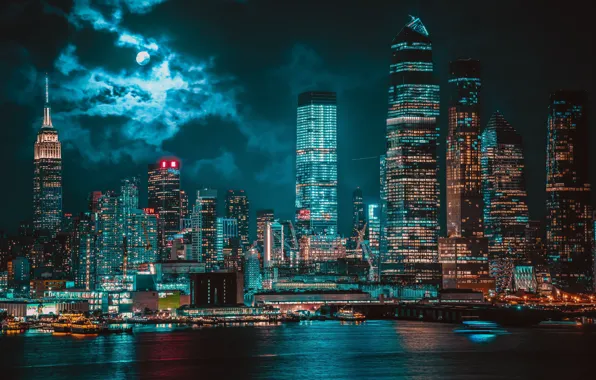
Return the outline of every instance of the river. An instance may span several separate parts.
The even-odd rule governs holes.
[[[579,331],[552,331],[532,329],[508,329],[511,334],[500,336],[461,336],[453,333],[454,325],[408,321],[367,321],[359,324],[334,321],[314,321],[274,325],[203,327],[189,331],[162,326],[144,326],[136,329],[134,335],[116,335],[91,337],[61,336],[31,332],[22,335],[0,336],[0,378],[21,379],[129,379],[144,378],[209,379],[213,378],[314,379],[366,379],[399,378],[426,379],[431,378],[462,379],[593,378],[594,356],[596,352],[596,334]]]

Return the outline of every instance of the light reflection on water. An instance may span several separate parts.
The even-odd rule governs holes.
[[[496,337],[491,334],[454,334],[453,325],[406,321],[370,321],[363,322],[313,321],[302,323],[216,327],[135,326],[134,335],[118,334],[78,339],[68,335],[60,336],[39,333],[0,337],[0,368],[11,368],[19,374],[13,378],[35,379],[81,378],[90,379],[231,377],[240,378],[325,378],[466,377],[470,378],[495,377],[556,377],[558,370],[565,379],[579,376],[583,364],[589,362],[586,357],[596,344],[596,334],[542,332],[530,329],[512,330],[512,334]],[[561,360],[545,361],[538,358],[550,355]],[[562,370],[555,364],[561,361],[568,363]]]

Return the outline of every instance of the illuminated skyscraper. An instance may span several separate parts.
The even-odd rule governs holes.
[[[550,100],[547,135],[547,179],[546,184],[547,196],[547,247],[549,261],[553,270],[553,281],[557,287],[573,291],[589,291],[593,289],[593,260],[591,248],[592,241],[589,174],[588,166],[589,160],[589,148],[587,108],[587,94],[579,91],[558,91],[551,95]]]
[[[61,144],[58,138],[58,132],[53,126],[51,118],[51,109],[49,101],[49,93],[48,78],[46,74],[45,83],[45,96],[44,115],[41,128],[38,133],[34,148],[34,169],[33,192],[33,228],[38,231],[45,230],[53,237],[59,230],[62,218],[62,171]]]
[[[353,204],[353,208],[352,223],[354,231],[359,231],[363,229],[366,222],[365,213],[362,190],[360,188],[356,188],[353,193],[353,199],[352,197]]]
[[[232,249],[233,240],[238,239],[239,233],[238,222],[236,218],[226,218],[218,217],[216,220],[216,240],[217,262],[224,262],[225,256],[224,258],[225,253],[232,253],[224,251]]]
[[[373,255],[377,258],[379,257],[379,253],[381,232],[381,212],[380,208],[378,204],[368,204],[367,221],[367,226],[368,238],[371,251]]]
[[[170,159],[162,158],[155,164],[149,164],[148,169],[148,206],[157,212],[159,225],[158,230],[160,255],[165,258],[169,253],[169,249],[173,236],[180,232],[181,214],[180,175],[180,161],[176,159]]]
[[[450,62],[450,103],[448,112],[447,154],[446,161],[447,195],[447,236],[462,237],[482,237],[483,235],[480,154],[480,111],[479,94],[481,85],[479,61],[467,59]]]
[[[307,92],[299,95],[298,99],[297,122],[296,177],[296,219],[299,235],[312,234],[326,234],[333,235],[337,233],[337,117],[336,94],[332,92]]]
[[[489,254],[490,258],[519,260],[524,258],[525,246],[525,232],[529,219],[525,178],[525,171],[522,138],[498,111],[491,118],[481,137],[481,159],[482,181],[484,204],[484,216],[485,236],[489,242]]]
[[[390,68],[389,105],[387,123],[385,170],[387,206],[387,253],[382,255],[381,270],[384,277],[403,282],[437,282],[441,272],[438,265],[439,203],[439,193],[437,151],[439,103],[439,87],[433,77],[432,46],[428,31],[419,19],[412,17],[411,21],[405,25],[392,42],[392,58]]]
[[[112,191],[106,191],[101,197],[98,202],[99,209],[98,214],[98,237],[97,274],[98,278],[104,276],[111,276],[122,273],[124,260],[124,252],[123,239],[124,233],[121,217],[121,201],[118,195]]]
[[[268,222],[272,222],[274,219],[274,210],[270,209],[260,209],[262,210],[257,210],[256,214],[257,226],[256,231],[257,229],[257,244],[259,247],[263,247],[264,241],[264,236],[266,224]]]
[[[249,203],[248,198],[244,190],[229,190],[227,193],[225,202],[226,208],[226,217],[236,219],[237,223],[238,236],[240,239],[241,244],[243,248],[248,247],[250,243],[249,234]]]
[[[217,232],[216,224],[217,216],[217,190],[211,189],[202,189],[197,191],[197,197],[192,217],[192,255],[194,259],[207,264],[208,270],[220,268],[224,263],[218,259],[216,246]]]

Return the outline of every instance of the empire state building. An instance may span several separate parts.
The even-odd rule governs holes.
[[[33,226],[36,231],[45,231],[49,233],[54,237],[59,230],[62,216],[62,171],[61,144],[58,138],[58,131],[53,127],[51,117],[51,108],[49,102],[48,79],[46,74],[45,89],[45,99],[43,123],[37,135],[36,141],[34,145],[34,171],[33,206],[34,210],[33,221]]]

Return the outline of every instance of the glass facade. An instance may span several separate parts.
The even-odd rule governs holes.
[[[239,227],[237,219],[233,218],[224,218],[218,217],[216,223],[216,230],[217,237],[216,241],[217,261],[222,263],[224,260],[224,252],[226,249],[230,249],[233,243],[233,240],[239,238]]]
[[[481,137],[481,157],[482,185],[484,201],[484,214],[485,236],[489,241],[489,255],[491,259],[510,259],[514,261],[524,259],[525,254],[525,231],[529,221],[525,176],[525,171],[522,138],[498,111],[491,118]]]
[[[263,209],[261,210],[257,210],[256,215],[256,220],[257,226],[256,224],[257,238],[257,245],[262,248],[264,243],[264,239],[265,227],[267,222],[272,222],[274,219],[274,210],[270,209]]]
[[[387,224],[386,229],[387,253],[381,252],[381,273],[386,279],[409,283],[436,282],[441,275],[438,264],[439,204],[439,193],[437,151],[439,103],[439,87],[433,77],[432,45],[427,31],[419,18],[412,18],[393,40],[390,70],[389,102],[387,125],[385,167],[385,193],[387,201]]]
[[[592,239],[589,173],[588,169],[589,157],[589,145],[587,110],[587,94],[579,91],[558,91],[551,95],[550,100],[547,130],[547,158],[546,162],[547,174],[546,188],[547,194],[547,245],[548,257],[553,273],[553,281],[557,287],[572,291],[592,291],[594,274],[592,250]]]
[[[296,220],[299,235],[318,234],[336,235],[337,231],[337,119],[336,93],[330,92],[308,92],[299,95],[297,115],[296,177]]]
[[[51,108],[49,102],[48,79],[46,75],[46,86],[44,112],[42,126],[37,135],[36,141],[34,145],[34,167],[33,190],[33,226],[36,231],[44,231],[49,232],[50,236],[54,237],[60,229],[62,218],[62,169],[61,144],[58,138],[58,132],[53,126],[51,118]]]
[[[241,246],[244,248],[250,246],[249,229],[249,224],[250,220],[249,215],[249,203],[248,198],[244,190],[229,190],[226,196],[225,204],[226,206],[226,217],[236,219],[237,221],[238,237],[240,238]]]
[[[480,73],[480,61],[468,59],[451,62],[449,83],[450,101],[448,112],[447,154],[446,161],[447,196],[447,236],[462,237],[483,237],[481,178],[480,161],[480,110],[479,95],[481,86]]]
[[[180,178],[180,161],[176,159],[166,158],[162,158],[157,163],[148,165],[148,207],[154,209],[158,216],[159,227],[158,227],[160,255],[165,259],[169,254],[169,247],[171,247],[174,236],[180,232],[182,212],[181,207]]]
[[[192,218],[192,259],[206,264],[208,270],[212,270],[223,266],[223,261],[218,260],[216,245],[217,233],[217,190],[211,189],[202,189],[197,191],[197,197]]]
[[[379,256],[380,243],[381,229],[381,210],[378,204],[369,204],[367,208],[367,227],[368,239],[372,255],[376,258],[380,257]]]

